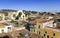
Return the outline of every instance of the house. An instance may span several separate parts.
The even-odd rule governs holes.
[[[60,38],[59,34],[60,35],[60,27],[59,26],[60,26],[60,22],[59,22],[59,19],[55,19],[54,23],[53,23],[53,25],[52,25],[53,27],[47,26],[46,27],[42,29],[41,35],[42,35],[42,37],[44,37],[44,38]],[[54,26],[53,25],[54,25]]]
[[[3,21],[5,17],[4,13],[0,12],[0,22],[2,19]]]
[[[25,25],[27,30],[28,30],[33,33],[38,34],[38,29],[40,28],[39,25],[40,27],[39,21],[38,23],[34,20],[38,19],[41,19],[37,17],[38,18],[34,17],[36,19],[32,20],[34,19],[32,19]],[[38,27],[39,27],[39,28],[38,28]]]
[[[8,14],[8,18],[12,19],[13,20],[17,20],[15,19],[22,20],[26,20],[26,15],[23,13],[26,13],[22,10],[18,10],[15,12],[9,12]]]
[[[42,16],[38,14],[40,13],[35,13],[37,14],[32,14],[28,17],[33,18],[41,17]]]
[[[2,22],[3,20],[11,20],[11,19],[14,19],[12,18],[14,13],[16,13],[14,11],[13,12],[9,11],[9,12],[0,11],[0,19]],[[14,13],[13,13],[14,12]]]
[[[60,20],[60,19],[55,19],[54,20],[54,21],[50,23],[46,24],[48,25],[43,24],[41,29],[39,30],[41,30],[40,33],[42,37],[43,38],[60,38],[59,34],[60,36],[60,29],[59,31],[60,27],[59,28],[60,24],[59,20]],[[45,22],[47,22],[46,20]],[[51,20],[50,19],[50,21],[51,21]],[[48,20],[48,22],[49,22],[49,21]],[[50,26],[50,24],[51,24],[51,25]],[[40,26],[41,26],[41,25],[40,24]],[[44,28],[43,29],[43,27],[44,27]]]
[[[8,12],[8,15],[6,16],[7,20],[12,20],[16,18],[15,14],[16,16],[16,12]]]
[[[19,31],[21,32],[19,34],[25,37],[25,38],[29,38],[30,34],[30,32],[28,30],[24,29]]]
[[[12,32],[12,25],[11,25],[4,23],[0,23],[0,33],[5,33]]]
[[[26,13],[22,10],[18,10],[14,11],[9,11],[5,13],[5,12],[2,13],[1,11],[0,16],[1,20],[17,20],[15,19],[21,20],[25,20],[25,22],[27,18],[26,15],[23,13]]]
[[[59,28],[49,27],[47,27],[43,29],[41,35],[43,36],[41,37],[48,38],[60,38],[59,34],[60,36],[60,32]]]
[[[60,28],[60,18],[56,18],[55,21],[56,27],[59,28]]]
[[[29,28],[30,26],[30,32],[40,35],[42,35],[43,31],[43,28],[47,27],[45,26],[53,27],[53,23],[54,21],[53,17],[52,17],[48,16],[50,17],[45,17],[41,18],[43,17],[39,18],[35,18],[35,20],[32,20],[28,23],[30,23]]]

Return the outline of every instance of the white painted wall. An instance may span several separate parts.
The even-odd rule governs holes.
[[[21,28],[16,28],[16,30],[22,30],[26,28],[24,27],[19,27]]]
[[[15,12],[8,12],[8,17],[11,19],[16,19],[12,16],[17,13]]]
[[[2,13],[0,13],[0,15],[2,18],[3,21],[5,19],[5,15]]]
[[[0,33],[2,33],[2,28],[0,28]]]
[[[12,25],[8,25],[10,26],[6,26],[6,28],[7,32],[11,32],[12,30]],[[8,27],[11,27],[11,30],[8,29]]]
[[[55,21],[52,20],[44,23],[43,24],[43,28],[47,26],[52,27],[53,27],[53,22]]]
[[[16,13],[16,17],[19,13],[19,12],[23,12],[22,13],[24,12],[22,10],[18,10]]]
[[[4,33],[11,32],[12,32],[12,25],[8,25],[10,26],[5,26],[5,28],[0,28],[0,32],[1,34],[3,29],[4,31]],[[8,27],[11,27],[11,30],[8,29]]]

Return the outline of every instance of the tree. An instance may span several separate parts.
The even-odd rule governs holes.
[[[46,14],[46,12],[41,12],[44,14]]]
[[[26,17],[28,14],[28,16],[31,15],[29,12],[25,12]]]
[[[57,14],[60,14],[60,12],[57,12]]]
[[[0,15],[0,20],[2,20],[2,17]]]
[[[43,13],[39,13],[39,15],[43,15]]]
[[[8,16],[8,13],[6,11],[5,16]]]
[[[34,14],[38,13],[35,11],[30,12],[33,14]]]
[[[18,17],[21,17],[22,13],[20,12],[19,11]]]
[[[14,13],[13,17],[15,18],[16,16]]]
[[[47,12],[42,12],[40,13],[39,11],[39,15],[47,14],[45,13]]]
[[[19,24],[16,20],[16,23],[15,23],[18,28]]]
[[[20,11],[16,18],[17,20],[20,16],[21,18],[22,13]]]
[[[7,9],[2,9],[2,11],[7,12],[16,12],[18,10]]]

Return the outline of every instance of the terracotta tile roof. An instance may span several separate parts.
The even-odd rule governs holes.
[[[39,18],[41,19],[35,19],[35,22],[42,23],[52,20],[54,19],[52,19],[48,20],[44,18]]]
[[[60,18],[60,15],[55,16],[58,18]]]
[[[28,30],[24,29],[22,30],[18,30],[6,33],[0,33],[0,37],[3,36],[7,35],[16,36],[20,36],[19,32],[20,33],[24,33],[29,32]]]
[[[38,23],[42,23],[53,20],[54,19],[53,16],[50,16],[45,14],[43,15],[39,18],[33,18],[35,19],[30,22],[31,23],[35,24]],[[48,21],[47,17],[48,18],[50,19]],[[49,17],[53,17],[51,19]]]
[[[24,29],[19,31],[21,32],[19,33],[30,32],[28,30]]]
[[[60,28],[55,27],[51,27],[47,26],[47,28],[58,29],[60,30]]]
[[[30,17],[41,17],[41,15],[37,14],[31,14]]]
[[[7,26],[1,23],[0,24],[0,28],[5,28],[3,27]]]
[[[38,35],[34,33],[30,33],[30,38],[42,38],[41,35]]]
[[[30,20],[30,24],[34,24],[41,23],[47,22],[53,20],[53,19],[48,20],[44,18],[36,18],[35,20],[31,21]]]
[[[5,35],[9,36],[13,33],[9,32],[7,33],[0,33],[0,37],[7,36]]]

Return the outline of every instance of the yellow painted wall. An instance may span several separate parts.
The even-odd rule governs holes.
[[[32,33],[33,31],[35,34],[38,34],[39,30],[41,33],[40,32],[41,36],[48,38],[47,37],[48,34],[49,36],[49,38],[53,38],[51,37],[56,38],[60,38],[60,32],[51,30],[49,29],[43,28],[43,23],[39,23],[34,26],[36,26],[35,31],[35,33],[34,30],[35,29],[30,29]],[[40,24],[40,30],[38,27]],[[52,35],[55,33],[55,36]],[[46,31],[48,33],[45,33]],[[44,35],[45,34],[45,37]]]
[[[55,32],[56,36],[54,37],[59,38],[60,38],[60,32]]]
[[[45,29],[42,29],[41,35],[44,36],[45,32],[47,32],[46,37],[47,38],[47,35],[49,35],[49,38],[53,38],[51,37],[56,38],[60,38],[60,32],[56,31],[50,30],[43,28]],[[55,36],[52,35],[55,33]]]

